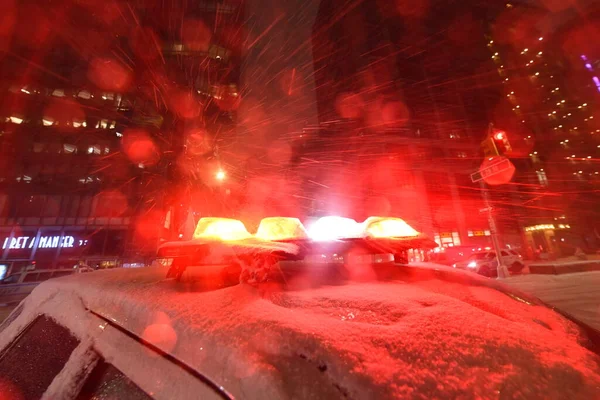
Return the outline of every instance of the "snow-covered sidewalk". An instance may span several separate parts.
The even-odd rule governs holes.
[[[600,271],[554,275],[531,275],[513,276],[502,281],[532,295],[562,311],[567,313],[600,331]]]

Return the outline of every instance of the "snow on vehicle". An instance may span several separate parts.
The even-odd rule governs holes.
[[[229,281],[233,279],[245,282],[254,282],[266,279],[270,270],[280,259],[296,259],[298,250],[297,246],[287,243],[278,243],[251,235],[241,221],[227,218],[202,218],[198,223],[192,240],[186,241],[168,242],[160,246],[157,253],[157,259],[170,267],[166,275],[180,280],[187,267],[220,266],[224,279]]]
[[[0,304],[15,304],[21,301],[31,293],[35,287],[42,282],[52,278],[55,278],[78,273],[90,272],[94,270],[86,266],[67,269],[37,269],[33,268],[12,274],[1,280],[0,281]]]
[[[4,398],[91,399],[95,398],[160,399],[379,399],[516,398],[597,399],[600,381],[598,332],[571,321],[526,295],[510,290],[501,283],[443,266],[395,267],[395,275],[387,281],[308,286],[305,290],[284,290],[282,285],[249,286],[239,285],[217,290],[198,292],[181,290],[181,285],[164,277],[165,267],[113,270],[54,279],[41,284],[0,326],[0,389]]]
[[[257,235],[265,239],[297,244],[300,249],[299,256],[306,261],[317,263],[382,264],[396,262],[407,263],[406,250],[411,249],[429,249],[437,246],[437,244],[415,230],[400,218],[386,217],[370,217],[360,224],[350,218],[335,216],[326,216],[320,218],[310,225],[308,231],[297,218],[276,217],[266,218],[261,221]]]

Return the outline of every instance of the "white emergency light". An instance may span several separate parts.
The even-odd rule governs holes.
[[[356,238],[361,236],[362,228],[354,219],[336,216],[328,216],[320,218],[309,227],[308,232],[310,239],[317,241],[323,241],[350,238]]]

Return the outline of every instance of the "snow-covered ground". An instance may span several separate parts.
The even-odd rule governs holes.
[[[590,325],[600,331],[600,271],[557,275],[531,275],[515,276],[502,281],[540,299],[546,303],[559,309]]]
[[[357,282],[299,290],[285,290],[278,284],[265,284],[257,288],[245,285],[200,292],[195,284],[164,279],[166,269],[150,267],[141,269],[104,271],[45,282],[35,290],[23,314],[37,312],[35,301],[59,295],[80,298],[84,306],[114,320],[199,370],[240,398],[253,399],[276,398],[358,398],[362,399],[409,398],[427,399],[434,398],[597,398],[600,385],[599,358],[581,346],[579,334],[574,325],[550,310],[481,286],[470,286],[431,278],[419,281]],[[68,318],[69,310],[63,310],[64,318]]]

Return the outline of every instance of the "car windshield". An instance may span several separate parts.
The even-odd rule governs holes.
[[[189,360],[205,360],[201,370],[239,398],[478,398],[517,397],[597,398],[585,388],[600,386],[597,366],[590,363],[574,372],[555,367],[577,363],[586,344],[573,338],[561,320],[545,319],[490,301],[473,287],[490,284],[523,299],[528,295],[600,332],[600,0],[0,0],[0,279],[0,345],[17,342],[4,335],[32,324],[32,310],[60,314],[46,316],[53,322],[86,321],[71,329],[83,345],[60,357],[71,363],[52,366],[60,375],[37,380],[35,393],[45,398],[78,397],[73,388],[88,384],[70,376],[76,357],[96,373],[89,394],[131,386],[151,397],[179,397],[191,378],[207,383],[193,373]],[[468,280],[461,291],[449,295],[441,282],[393,286],[399,270],[404,284],[424,270],[431,276]],[[151,372],[124,370],[130,361],[156,367],[182,349],[190,350],[174,369],[166,368],[159,388]],[[128,326],[133,310],[101,295],[121,287],[124,303],[135,300],[139,326]],[[509,322],[506,329],[471,329],[471,324],[492,315]],[[128,347],[129,339],[165,354],[146,362]],[[70,312],[71,296],[82,298],[84,292],[99,311]],[[442,335],[444,312],[466,335]],[[124,325],[110,330],[101,316],[106,309],[125,314],[113,316]],[[417,340],[431,333],[440,341],[435,354]],[[185,323],[206,328],[189,335],[180,311],[185,308],[195,317]],[[431,369],[429,376],[419,370],[419,388],[404,385],[416,368]],[[569,341],[568,351],[549,354],[532,339],[554,350],[557,341]],[[360,391],[358,382],[377,382],[389,392]],[[414,306],[437,322],[413,321],[408,310]],[[230,330],[249,309],[257,315],[246,327]],[[285,314],[287,329],[269,331],[270,323]],[[503,348],[483,359],[488,339]],[[296,320],[293,312],[300,303],[308,317]],[[120,342],[122,361],[107,350]],[[532,351],[512,353],[522,339]],[[224,370],[218,359],[236,363],[236,370]],[[423,366],[403,366],[401,360],[423,360]],[[13,397],[31,398],[22,385]],[[453,369],[457,361],[471,362],[470,368]],[[249,381],[271,386],[246,390]],[[2,322],[21,303],[23,312]],[[0,374],[0,393],[11,392]],[[388,283],[396,289],[397,306],[391,299]],[[223,348],[222,354],[200,354],[208,349]],[[117,337],[114,329],[142,339]],[[393,369],[395,378],[377,380]],[[110,393],[112,397],[129,398],[128,393]],[[468,303],[468,312],[451,313]],[[97,352],[98,360],[84,359]],[[302,382],[289,381],[295,373]]]

